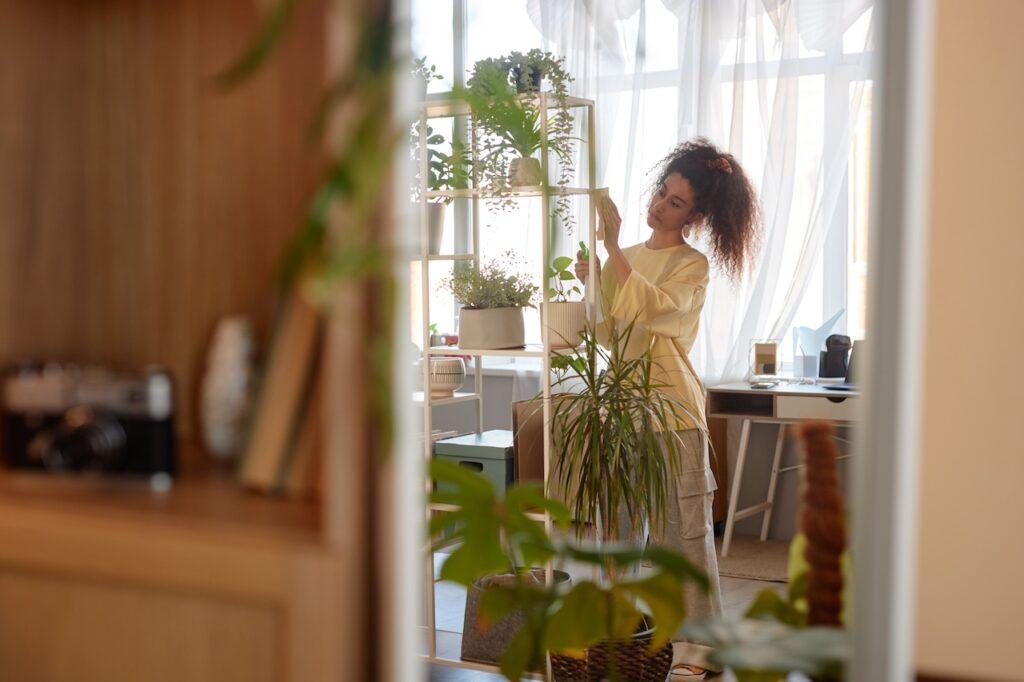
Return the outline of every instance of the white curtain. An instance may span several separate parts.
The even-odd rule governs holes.
[[[761,197],[764,232],[763,246],[750,276],[738,286],[714,274],[703,313],[702,329],[690,357],[707,384],[742,378],[748,373],[751,340],[783,337],[789,331],[840,209],[845,211],[844,180],[849,160],[850,140],[869,68],[871,33],[869,10],[873,0],[526,0],[528,14],[543,36],[545,49],[565,56],[568,70],[575,76],[574,94],[596,99],[598,115],[598,184],[608,186],[624,217],[623,240],[627,245],[647,238],[643,217],[652,166],[677,142],[702,135],[739,158]],[[835,82],[851,84],[837,99]],[[848,31],[859,18],[861,31]]]

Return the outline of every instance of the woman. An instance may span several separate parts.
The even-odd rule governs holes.
[[[605,198],[598,206],[608,260],[598,272],[604,321],[611,317],[622,326],[636,319],[636,326],[625,353],[630,358],[652,348],[652,378],[666,386],[661,389],[686,406],[690,414],[682,415],[676,432],[683,459],[678,478],[670,482],[669,503],[664,530],[655,529],[653,541],[675,549],[706,570],[712,584],[707,595],[693,588],[686,593],[687,616],[696,618],[721,613],[721,603],[711,510],[715,482],[709,466],[704,408],[704,389],[688,357],[697,332],[709,277],[709,259],[687,241],[697,234],[705,236],[713,262],[735,281],[742,277],[755,250],[759,235],[758,206],[752,187],[735,158],[701,138],[677,146],[660,164],[657,181],[648,206],[646,223],[653,231],[645,242],[624,248],[619,243],[621,220],[614,204]],[[590,265],[579,253],[575,268],[578,279],[587,281]]]

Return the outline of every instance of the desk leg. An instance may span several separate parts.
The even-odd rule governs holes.
[[[735,473],[731,484],[729,506],[727,515],[725,531],[722,546],[722,557],[726,557],[730,547],[738,501],[749,441],[751,419],[743,419]]]
[[[770,478],[768,489],[767,506],[764,513],[760,539],[763,543],[767,538],[768,532],[772,515],[778,477],[786,430],[786,424],[780,423],[778,426],[778,432]]]

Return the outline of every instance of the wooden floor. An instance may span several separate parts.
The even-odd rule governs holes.
[[[465,592],[457,586],[439,582],[436,592],[436,621],[438,629],[437,646],[438,657],[458,661],[460,651],[465,599]],[[786,584],[729,577],[722,577],[723,615],[740,617],[757,593],[767,588],[783,592]],[[499,682],[505,678],[490,673],[459,669],[433,663],[429,668],[429,682]]]

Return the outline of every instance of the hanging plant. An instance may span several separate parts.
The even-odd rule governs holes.
[[[558,160],[558,177],[555,184],[559,189],[567,189],[575,175],[575,143],[579,138],[573,136],[574,122],[568,106],[568,85],[573,79],[565,70],[563,59],[539,50],[532,50],[525,55],[516,51],[504,57],[482,59],[476,63],[465,88],[456,88],[455,95],[468,103],[473,114],[472,132],[477,142],[476,175],[479,185],[488,197],[489,205],[496,210],[510,210],[514,205],[511,194],[518,185],[539,185],[549,191],[549,179],[541,176],[539,160],[534,156],[545,143],[538,97],[529,93],[539,92],[541,77],[546,78],[551,88],[547,94],[555,103],[548,111],[546,145]],[[560,193],[553,202],[552,219],[560,221],[570,233],[575,225],[570,197]]]

